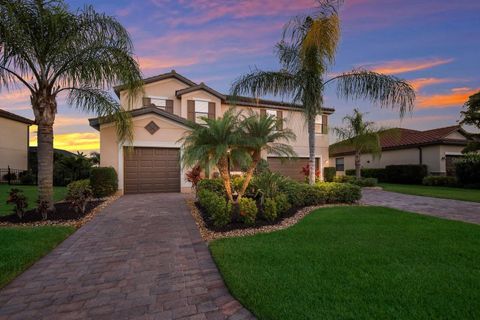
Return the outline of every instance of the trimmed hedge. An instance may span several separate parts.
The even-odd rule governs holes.
[[[465,157],[459,160],[455,164],[455,170],[458,182],[463,186],[480,188],[480,154],[467,154]]]
[[[204,209],[209,218],[212,222],[215,227],[221,227],[227,225],[231,220],[231,216],[232,208],[231,203],[226,201],[225,197],[221,196],[216,193],[206,189],[201,189],[203,190],[199,190],[197,194],[199,203]]]
[[[457,185],[457,181],[455,177],[447,176],[428,176],[423,179],[423,180],[422,184],[428,186],[448,186],[452,187]]]
[[[324,196],[326,203],[349,203],[347,204],[358,202],[361,198],[361,189],[359,186],[348,183],[336,183],[334,182],[328,183],[322,182],[324,183],[317,183],[314,188],[320,189]]]
[[[333,182],[336,175],[336,168],[334,167],[324,167],[324,181],[327,182]]]
[[[255,224],[256,219],[258,211],[257,205],[254,199],[244,197],[239,200],[239,205],[240,217],[243,223],[248,224],[246,225],[251,225]]]
[[[118,189],[118,177],[116,172],[114,168],[110,167],[97,167],[91,169],[90,178],[90,184],[94,197],[99,198],[106,197],[114,194]]]
[[[362,168],[361,170],[361,174],[362,178],[375,178],[380,182],[387,182],[386,169],[384,168]],[[345,171],[346,175],[351,176],[355,176],[355,169],[350,169]]]
[[[216,193],[217,195],[224,196],[226,195],[224,184],[222,179],[203,179],[198,182],[197,187],[197,192],[199,192],[202,190],[207,190]]]
[[[407,184],[422,184],[423,178],[427,176],[428,171],[426,165],[389,165],[385,167],[386,178],[388,182],[394,183]]]

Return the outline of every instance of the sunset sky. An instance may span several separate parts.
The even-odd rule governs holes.
[[[329,72],[333,74],[359,67],[395,75],[410,81],[417,92],[416,109],[400,122],[397,111],[382,110],[366,101],[344,101],[336,99],[334,87],[326,91],[326,106],[337,109],[331,120],[334,125],[340,125],[341,119],[356,106],[369,113],[367,118],[385,126],[399,126],[415,129],[426,129],[455,124],[458,119],[461,106],[469,96],[480,89],[480,17],[480,1],[464,0],[346,0],[341,12],[342,24],[342,37],[335,66]],[[283,24],[292,16],[308,11],[314,4],[314,0],[254,0],[248,1],[226,0],[203,0],[81,1],[68,1],[72,9],[88,4],[93,4],[97,10],[117,17],[129,31],[135,45],[135,51],[145,76],[150,76],[174,70],[195,81],[202,82],[221,92],[227,93],[233,80],[254,67],[269,70],[278,69],[277,60],[272,49],[281,36]],[[68,150],[89,152],[98,149],[98,132],[88,126],[87,118],[95,116],[80,112],[66,105],[61,97],[55,128],[55,147]],[[0,94],[0,108],[28,117],[33,119],[27,91],[21,90],[8,92],[3,90]],[[35,127],[30,140],[36,141]]]

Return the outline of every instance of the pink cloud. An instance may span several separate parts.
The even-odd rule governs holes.
[[[364,65],[366,68],[376,72],[387,74],[399,74],[422,70],[429,69],[438,66],[450,63],[455,59],[452,58],[429,58],[425,59],[398,60],[387,61],[378,63],[372,63]]]
[[[408,81],[414,89],[415,91],[419,91],[421,89],[425,87],[430,86],[437,84],[447,83],[452,82],[457,80],[449,78],[439,78],[432,77],[428,78],[421,78],[410,80]]]
[[[440,108],[457,107],[461,107],[468,99],[472,95],[480,91],[480,88],[475,89],[467,88],[454,88],[449,91],[451,92],[429,95],[421,95],[417,97],[417,106],[423,109]]]

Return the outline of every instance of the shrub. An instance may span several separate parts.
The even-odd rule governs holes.
[[[305,183],[302,183],[287,179],[282,185],[279,191],[285,193],[287,197],[290,204],[296,207],[300,207],[307,206],[316,205],[325,203],[325,196],[321,191],[316,188]]]
[[[281,185],[285,183],[286,179],[285,177],[277,173],[269,172],[271,171],[266,171],[256,176],[252,179],[251,186],[255,193],[258,193],[267,198],[273,198],[279,191]]]
[[[455,164],[455,168],[457,179],[459,183],[465,186],[476,187],[480,187],[480,154],[467,154],[465,157],[459,160]]]
[[[264,202],[263,210],[263,214],[267,221],[273,222],[277,217],[278,212],[277,211],[277,205],[275,200],[271,198],[266,198]]]
[[[361,187],[373,187],[377,186],[378,182],[379,181],[375,178],[363,178],[359,179],[355,179],[352,183]]]
[[[195,191],[199,181],[201,180],[201,167],[198,165],[195,166],[185,174],[186,176],[186,180],[192,184],[192,187]]]
[[[333,182],[334,179],[336,175],[336,168],[334,167],[324,167],[324,180],[327,182]]]
[[[98,167],[91,169],[90,181],[90,185],[93,192],[93,196],[97,198],[107,197],[115,193],[118,189],[118,179],[117,174],[114,168],[110,167]]]
[[[32,172],[30,171],[23,171],[19,176],[21,184],[26,185],[33,185],[36,183],[36,179]]]
[[[5,181],[9,181],[16,180],[17,178],[17,177],[16,173],[10,172],[12,173],[8,173],[4,175],[3,176],[3,180]]]
[[[310,167],[308,163],[306,166],[302,167],[301,172],[303,173],[305,177],[305,181],[308,182],[310,171]],[[315,179],[317,182],[320,177],[320,170],[317,168],[315,172]]]
[[[457,185],[457,181],[455,177],[447,176],[428,176],[423,179],[423,185],[430,186],[453,186]]]
[[[92,188],[90,186],[90,181],[86,179],[84,180],[80,180],[72,182],[67,186],[67,193],[66,200],[70,202],[72,207],[74,208],[75,212],[85,213],[86,206],[89,200],[92,198],[93,194]]]
[[[28,206],[27,199],[22,190],[16,188],[12,188],[9,193],[9,195],[6,202],[8,204],[13,204],[14,206],[14,213],[16,213],[19,218],[22,219],[25,212],[25,210]]]
[[[240,217],[243,222],[248,225],[252,225],[255,224],[256,217],[258,212],[258,209],[255,200],[248,198],[244,197],[239,200],[239,205]]]
[[[386,172],[385,168],[362,168],[361,171],[361,177],[364,178],[375,178],[380,182],[386,182]],[[355,169],[350,169],[345,171],[346,175],[351,176],[355,176]]]
[[[199,203],[205,211],[208,217],[212,222],[215,227],[221,227],[227,225],[231,220],[231,215],[232,209],[231,202],[227,203],[224,196],[221,196],[214,192],[206,189],[202,189],[197,192]]]
[[[356,179],[355,177],[346,175],[342,175],[344,176],[337,176],[335,177],[333,182],[342,183],[353,183]]]
[[[224,184],[222,179],[202,179],[197,185],[197,192],[200,192],[201,190],[205,190],[213,192],[220,196],[224,197],[226,194]]]
[[[277,215],[282,215],[286,213],[291,207],[291,205],[288,201],[288,199],[287,195],[283,193],[280,193],[276,195],[274,199],[276,204],[276,207]]]
[[[255,169],[255,174],[261,174],[261,173],[269,171],[269,164],[267,160],[263,159],[261,159],[258,163]]]
[[[359,186],[348,183],[339,183],[333,182],[331,183],[325,182],[321,183],[317,183],[315,187],[323,193],[325,197],[326,203],[352,203],[356,202],[361,199],[361,189]]]
[[[386,180],[393,183],[414,184],[421,184],[424,178],[427,174],[427,165],[390,165],[385,167]]]

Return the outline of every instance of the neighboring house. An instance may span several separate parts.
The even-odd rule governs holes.
[[[293,162],[271,156],[265,156],[272,170],[277,171],[297,179],[302,179],[301,168],[308,163],[308,139],[306,125],[300,107],[285,103],[244,97],[240,97],[234,102],[231,97],[220,93],[202,83],[197,84],[172,70],[172,72],[149,78],[144,80],[144,95],[135,100],[130,111],[133,121],[134,131],[133,150],[121,144],[117,140],[114,124],[105,122],[98,118],[90,119],[90,125],[100,131],[101,166],[111,166],[117,171],[119,178],[119,189],[125,193],[158,192],[190,192],[191,186],[185,179],[185,172],[179,160],[181,152],[179,140],[190,128],[189,121],[201,123],[201,117],[218,118],[233,105],[239,110],[252,109],[259,113],[268,113],[284,119],[284,126],[292,129],[298,137],[292,145],[299,158]],[[328,115],[333,113],[334,109],[325,109],[324,115],[318,117],[316,144],[317,165],[321,168],[328,162]],[[122,107],[127,108],[126,93],[121,86],[114,88]]]
[[[28,119],[1,109],[0,110],[0,169],[2,172],[9,167],[14,170],[28,170],[28,157],[29,135],[29,128],[34,122]]]
[[[454,160],[462,156],[461,150],[465,147],[469,140],[469,134],[458,125],[423,131],[421,131],[399,128],[387,131],[380,136],[382,151],[381,157],[374,159],[371,154],[363,154],[361,157],[361,164],[362,168],[383,168],[388,165],[415,164],[426,164],[430,175],[454,175]],[[346,170],[355,169],[354,160],[354,152],[351,147],[341,146],[340,142],[330,146],[330,165],[336,167],[337,175],[344,175]]]

